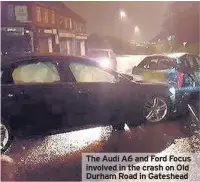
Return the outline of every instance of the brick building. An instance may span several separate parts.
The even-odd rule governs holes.
[[[26,1],[22,2],[16,1],[14,2],[8,1],[6,2],[1,2],[1,41],[1,48],[3,53],[11,53],[34,52],[48,53],[55,52],[60,52],[64,54],[81,55],[85,55],[85,40],[87,39],[86,28],[86,21],[77,14],[64,5],[62,2],[41,2],[37,1],[29,2]]]

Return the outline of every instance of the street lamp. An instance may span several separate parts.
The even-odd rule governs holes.
[[[187,42],[183,42],[184,48],[186,47]]]
[[[120,19],[122,20],[126,18],[126,14],[125,11],[121,10],[120,13]]]
[[[123,41],[123,22],[127,16],[125,11],[124,10],[120,10],[119,14],[120,16],[120,20],[122,20],[121,23],[120,31],[121,41]]]
[[[137,26],[136,25],[134,29],[135,33],[139,33],[140,31],[139,27]]]

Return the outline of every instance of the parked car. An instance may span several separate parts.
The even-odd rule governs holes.
[[[109,67],[115,70],[117,69],[117,61],[115,53],[110,49],[90,49],[88,52],[87,57],[88,57],[95,60],[96,61],[101,65],[99,66],[105,67]]]
[[[119,130],[123,129],[125,123],[136,126],[145,121],[154,122],[159,122],[167,118],[175,109],[179,104],[180,99],[173,100],[174,96],[179,97],[181,96],[174,92],[173,87],[169,88],[168,86],[163,84],[141,83],[137,83],[133,81],[131,76],[125,75],[118,73],[112,69],[99,67],[98,63],[81,57],[54,55],[42,55],[33,54],[10,58],[6,58],[2,57],[1,76],[2,102],[1,129],[1,151],[5,151],[11,144],[13,137],[18,136],[25,136],[45,134],[52,134],[74,130],[88,127],[112,125],[114,130]]]
[[[199,93],[200,89],[200,57],[196,55],[185,53],[172,53],[170,54],[156,55],[148,56],[143,59],[140,64],[132,69],[132,74],[135,79],[140,80],[152,82],[163,82],[169,85],[174,87],[178,90],[183,92],[192,93]]]

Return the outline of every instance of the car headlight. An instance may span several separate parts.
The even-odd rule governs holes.
[[[98,61],[101,67],[108,68],[110,65],[110,60],[108,58],[104,58]]]
[[[176,91],[174,87],[170,87],[172,88],[169,88],[170,93],[173,95],[175,95]]]

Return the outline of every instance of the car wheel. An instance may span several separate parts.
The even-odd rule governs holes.
[[[1,128],[1,147],[0,145],[1,149],[1,153],[4,153],[10,146],[12,142],[13,138],[12,134],[11,136],[11,131],[9,126],[6,122],[6,120],[2,119],[1,120],[0,126]]]
[[[168,118],[170,109],[169,108],[169,104],[167,100],[167,99],[164,98],[159,96],[153,96],[146,99],[143,110],[143,115],[146,121],[150,123],[157,123],[166,120]]]

